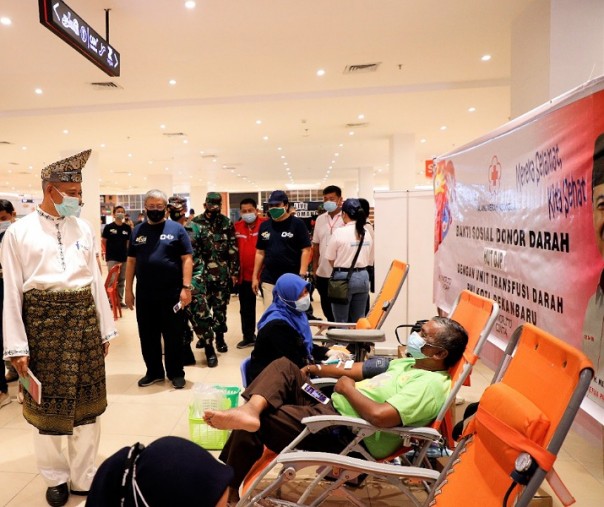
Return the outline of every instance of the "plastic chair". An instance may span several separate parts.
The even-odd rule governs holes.
[[[408,263],[394,259],[385,278],[380,291],[366,317],[361,318],[355,323],[347,323],[311,320],[309,324],[314,327],[319,327],[318,332],[313,336],[314,340],[327,344],[336,343],[348,345],[355,356],[355,361],[363,361],[370,345],[377,342],[383,342],[385,338],[384,334],[376,331],[380,329],[394,305],[407,276],[409,269]]]
[[[108,298],[112,308],[114,320],[122,317],[121,303],[120,301],[118,289],[119,276],[121,268],[121,264],[116,264],[109,270],[104,284]]]
[[[427,456],[431,445],[444,439],[447,444],[452,446],[451,432],[452,428],[451,417],[455,399],[462,385],[464,385],[486,342],[499,313],[499,306],[494,301],[465,290],[456,299],[451,314],[452,318],[464,326],[468,334],[468,343],[463,356],[449,371],[452,383],[451,391],[432,425],[428,428],[413,428],[407,427],[391,428],[386,431],[398,433],[401,438],[401,446],[396,453],[382,460],[386,462],[398,458],[408,465],[432,468]],[[310,433],[314,433],[331,426],[344,425],[352,429],[356,436],[341,454],[345,455],[352,453],[362,454],[367,461],[375,461],[361,443],[363,439],[383,429],[374,427],[362,419],[343,417],[332,418],[320,417],[313,417],[303,420],[307,427],[281,454],[295,451],[297,447]],[[278,464],[282,458],[266,448],[264,454],[248,474],[242,486],[242,493],[251,492],[270,470]],[[404,453],[413,448],[415,452],[411,460],[406,459]],[[318,475],[311,489],[327,474],[328,470]],[[432,478],[433,482],[438,475],[434,473]]]

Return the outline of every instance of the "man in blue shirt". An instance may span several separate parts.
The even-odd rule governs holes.
[[[298,274],[305,278],[308,274],[308,268],[311,256],[311,244],[309,231],[302,220],[294,216],[290,210],[288,195],[283,191],[277,190],[271,193],[268,202],[270,220],[263,222],[260,226],[256,247],[256,255],[252,280],[252,289],[256,293],[261,285],[265,309],[272,303],[272,294],[275,283],[280,276],[286,273]]]
[[[175,388],[180,389],[185,386],[182,352],[182,339],[185,322],[185,313],[183,309],[191,303],[192,253],[191,242],[183,226],[175,221],[166,221],[167,196],[159,190],[150,190],[145,196],[144,203],[147,220],[134,228],[129,247],[126,274],[126,303],[130,310],[134,308],[135,300],[133,285],[135,274],[137,279],[136,296],[137,319],[142,352],[147,370],[145,376],[138,381],[139,387],[145,387],[164,380],[164,367],[162,363],[161,339],[163,334],[165,358],[165,372]]]

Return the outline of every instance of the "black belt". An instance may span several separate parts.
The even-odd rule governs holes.
[[[342,268],[336,267],[338,268],[334,268],[334,272],[351,272],[349,271],[355,272],[366,271],[366,267],[360,268],[355,268],[351,270],[350,268]]]

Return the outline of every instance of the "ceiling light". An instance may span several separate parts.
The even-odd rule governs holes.
[[[33,91],[35,91],[35,94],[39,95],[43,94],[43,90],[41,88],[37,88]]]
[[[363,120],[365,117],[365,115],[363,114],[359,114],[357,117],[358,120]]]
[[[444,125],[440,127],[440,130],[443,131],[447,130],[447,126]]]
[[[166,125],[165,124],[161,124],[160,127],[160,129],[165,129],[166,127]]]
[[[128,157],[131,158],[132,158],[133,154],[132,156],[132,153],[128,153]]]
[[[184,139],[183,142],[183,144],[188,144],[188,140],[186,139]]]
[[[335,164],[335,160],[333,160],[329,163],[334,164]]]
[[[262,120],[257,119],[255,123],[258,125],[261,125],[262,124]]]
[[[27,146],[23,146],[20,148],[24,151],[27,150]]]
[[[469,107],[468,110],[468,112],[475,112],[476,110],[476,108],[474,107]]]
[[[106,146],[103,142],[101,145],[100,143],[100,148],[105,148]]]
[[[176,80],[172,79],[170,81],[169,79],[169,84],[173,86],[176,85]]]
[[[325,70],[323,69],[319,69],[318,71],[317,69],[316,75],[320,77],[324,76],[325,74]]]
[[[337,153],[334,153],[335,158],[336,157],[339,157],[339,153],[335,152]]]
[[[337,146],[342,147],[345,145],[342,143],[341,143]]]
[[[422,138],[421,140],[420,138],[420,143],[422,143],[422,144],[427,142],[428,141],[424,138]]]
[[[354,131],[349,131],[348,135],[350,136],[354,136],[355,132],[354,134]]]
[[[4,25],[5,26],[10,26],[12,23],[11,19],[3,16],[4,17],[0,17],[0,24]]]
[[[63,132],[63,134],[69,134],[69,131],[66,129],[64,129]]]
[[[487,54],[486,54],[482,56],[481,59],[484,62],[491,60],[491,55]]]
[[[196,2],[192,0],[189,0],[184,3],[186,4],[184,4],[187,9],[194,9],[196,6]]]
[[[268,141],[269,137],[267,136],[263,136],[263,139],[264,141]]]

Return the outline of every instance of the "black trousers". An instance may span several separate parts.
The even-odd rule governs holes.
[[[238,287],[239,291],[241,326],[243,337],[245,341],[255,341],[256,317],[256,296],[252,289],[252,285],[251,281],[242,281]]]
[[[335,321],[330,301],[329,300],[327,292],[328,292],[328,282],[330,278],[316,276],[316,288],[320,296],[320,300],[322,311],[327,321],[331,322]]]
[[[177,301],[172,299],[160,299],[150,298],[140,291],[136,293],[136,304],[137,320],[142,353],[147,369],[146,374],[154,378],[164,377],[164,367],[162,363],[162,351],[161,340],[163,336],[165,357],[165,371],[168,378],[184,377],[183,360],[182,356],[183,348],[183,337],[185,321],[185,312],[181,310],[175,313],[173,307]]]
[[[252,433],[242,430],[233,430],[219,458],[234,469],[234,479],[230,486],[237,488],[249,470],[262,453],[264,445],[277,454],[303,430],[304,426],[301,421],[304,417],[316,415],[338,415],[331,402],[326,405],[320,403],[303,391],[301,387],[308,380],[294,363],[284,357],[271,362],[247,388],[242,395],[245,400],[249,400],[253,394],[259,395],[266,399],[270,406],[260,415],[261,424],[258,432]],[[334,434],[330,429],[308,436],[300,445],[302,449],[338,453],[350,442],[351,432],[344,430]]]

